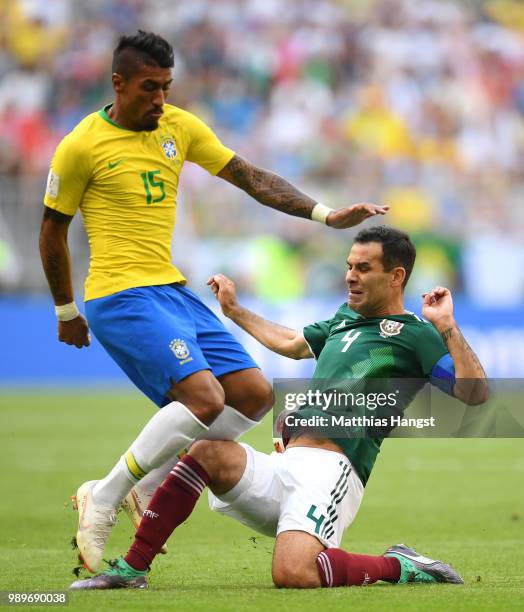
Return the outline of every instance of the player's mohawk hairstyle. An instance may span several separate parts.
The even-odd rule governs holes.
[[[139,30],[135,35],[124,35],[120,37],[113,54],[112,72],[128,77],[142,64],[150,66],[157,66],[161,68],[172,68],[174,65],[174,55],[172,46],[163,38],[155,33]]]

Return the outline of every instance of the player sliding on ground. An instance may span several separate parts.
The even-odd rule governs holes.
[[[176,215],[178,182],[183,165],[188,160],[245,191],[261,204],[295,216],[317,220],[336,228],[349,228],[371,216],[385,213],[387,208],[362,203],[334,211],[318,203],[279,176],[255,166],[225,147],[208,127],[192,114],[165,102],[172,82],[173,48],[157,34],[140,32],[134,36],[122,36],[113,54],[112,73],[115,101],[85,118],[60,143],[53,158],[48,179],[40,241],[41,258],[55,304],[59,341],[81,348],[90,345],[88,324],[74,303],[67,237],[69,224],[79,208],[82,213],[92,252],[85,293],[86,313],[90,328],[115,362],[145,395],[160,408],[105,478],[83,484],[75,495],[79,513],[77,543],[86,569],[95,572],[101,564],[104,547],[122,500],[136,527],[151,496],[176,462],[176,454],[197,438],[234,439],[254,426],[272,406],[272,389],[254,361],[219,320],[185,285],[185,278],[171,261],[171,247]]]
[[[353,554],[339,548],[344,531],[354,520],[383,437],[352,437],[348,430],[345,437],[322,437],[318,431],[296,428],[286,434],[286,452],[268,455],[232,441],[199,441],[194,444],[155,493],[145,513],[129,552],[107,571],[90,579],[74,582],[72,589],[147,588],[146,571],[174,529],[188,518],[205,486],[210,487],[210,508],[234,518],[265,535],[276,536],[272,570],[273,580],[277,587],[313,588],[371,584],[379,580],[394,583],[419,582],[463,583],[461,577],[447,564],[421,556],[403,544],[391,547],[381,556]],[[422,312],[430,324],[403,309],[403,291],[415,262],[415,248],[405,233],[383,227],[362,230],[356,237],[347,261],[348,300],[331,319],[305,327],[302,333],[265,320],[237,304],[234,283],[220,274],[209,280],[224,314],[274,352],[294,359],[317,358],[317,363],[312,382],[328,379],[418,379],[418,389],[429,380],[467,404],[482,404],[488,397],[486,378],[480,362],[463,337],[453,317],[453,305],[449,290],[438,287],[424,296]],[[325,416],[321,408],[304,407],[297,414]],[[400,414],[414,394],[410,394],[399,407]]]

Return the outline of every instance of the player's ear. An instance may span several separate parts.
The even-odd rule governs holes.
[[[122,91],[124,84],[124,79],[121,75],[117,73],[113,73],[112,76],[112,82],[113,88],[115,92],[119,93]]]
[[[406,270],[402,267],[399,266],[392,269],[392,287],[402,287],[403,284],[406,277]]]

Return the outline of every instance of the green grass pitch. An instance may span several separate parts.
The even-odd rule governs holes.
[[[78,610],[185,610],[198,611],[319,610],[468,610],[520,610],[524,599],[524,440],[397,440],[386,441],[368,486],[359,515],[344,537],[343,547],[355,552],[379,554],[389,545],[404,541],[422,553],[449,561],[462,573],[466,585],[389,585],[381,583],[367,587],[309,591],[279,591],[272,587],[270,571],[272,539],[260,536],[226,518],[210,512],[204,495],[192,517],[171,537],[168,556],[160,557],[150,575],[150,591],[120,591],[71,594],[69,607]],[[64,590],[74,578],[75,554],[69,543],[75,531],[76,515],[71,508],[70,496],[82,481],[99,477],[109,469],[153,412],[153,407],[138,394],[79,392],[1,394],[0,399],[2,474],[0,514],[0,591]],[[132,533],[126,517],[122,515],[108,546],[108,559],[128,550]],[[263,451],[272,448],[269,418],[245,439]]]

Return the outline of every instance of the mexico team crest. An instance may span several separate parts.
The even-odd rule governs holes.
[[[401,331],[405,324],[395,321],[385,319],[380,322],[380,335],[385,338],[394,336],[399,335]]]
[[[174,160],[177,154],[175,141],[171,138],[166,138],[168,139],[164,139],[161,146],[167,158],[171,160]]]
[[[169,345],[171,350],[174,354],[179,360],[186,360],[189,356],[189,350],[185,341],[181,339],[174,339]]]

